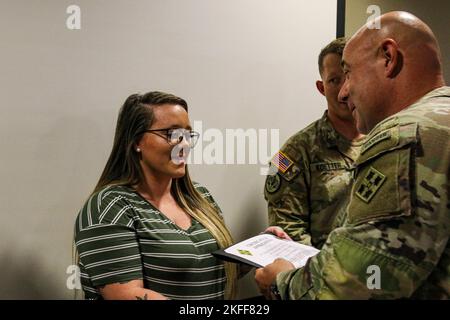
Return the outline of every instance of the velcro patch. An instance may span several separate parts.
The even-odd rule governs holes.
[[[293,161],[286,156],[283,152],[279,151],[272,159],[271,162],[280,172],[284,173],[293,165]]]
[[[322,162],[320,163],[315,163],[311,164],[311,167],[316,170],[319,171],[330,171],[343,170],[347,168],[347,166],[342,162]]]
[[[370,167],[366,175],[361,183],[356,190],[356,195],[362,200],[368,204],[375,195],[385,181],[386,180],[386,176],[374,168]]]
[[[364,144],[361,149],[361,154],[363,154],[373,146],[378,143],[384,140],[392,138],[391,137],[391,131],[387,130],[389,131],[385,131],[378,134],[365,143]]]
[[[266,180],[266,186],[265,184],[266,191],[270,194],[274,193],[279,190],[279,189],[281,185],[281,180],[279,175],[277,174],[273,175],[269,175]]]

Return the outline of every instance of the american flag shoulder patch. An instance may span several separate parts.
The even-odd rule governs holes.
[[[271,162],[280,172],[284,173],[293,165],[293,161],[288,157],[281,151],[280,151],[276,153],[272,159]]]

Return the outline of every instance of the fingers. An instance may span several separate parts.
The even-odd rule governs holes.
[[[292,241],[292,240],[289,236],[288,234],[283,231],[282,230],[282,234],[278,235],[277,236],[283,239],[284,239]]]
[[[262,278],[263,268],[257,268],[255,271],[255,280],[259,286],[260,279]]]
[[[281,227],[275,226],[269,226],[265,231],[265,232],[269,232],[282,239],[292,240],[289,236]]]

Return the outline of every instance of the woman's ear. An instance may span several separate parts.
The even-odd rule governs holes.
[[[143,139],[142,138],[140,139],[134,143],[133,144],[133,151],[138,152],[136,153],[140,153],[142,150],[142,141]]]

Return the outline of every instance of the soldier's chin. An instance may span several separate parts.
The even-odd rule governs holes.
[[[370,130],[366,130],[368,129],[356,118],[356,127],[359,133],[366,135],[370,132]]]

